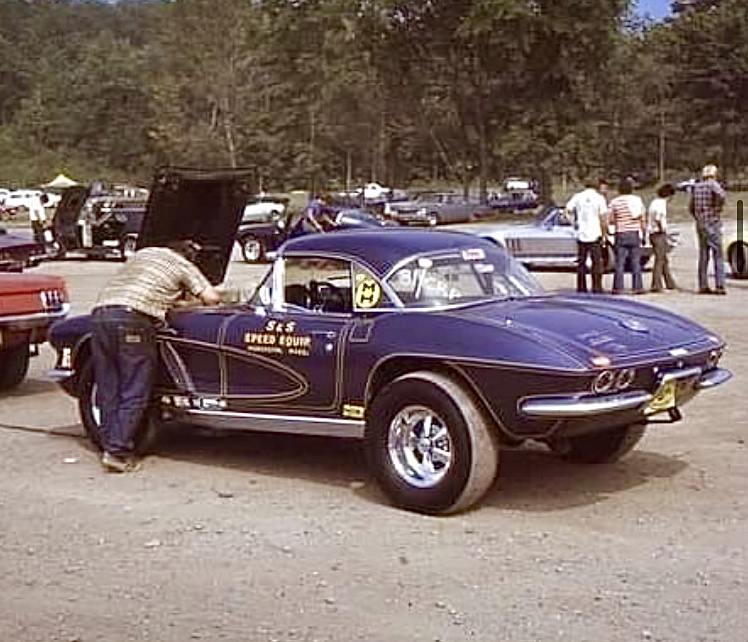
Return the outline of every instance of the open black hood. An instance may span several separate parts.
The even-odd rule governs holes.
[[[238,226],[246,203],[254,191],[251,183],[252,169],[215,169],[172,167],[162,167],[156,171],[151,189],[144,220],[138,239],[138,248],[150,246],[162,246],[174,241],[192,239],[202,244],[203,248],[196,262],[214,285],[223,280],[228,266]]]

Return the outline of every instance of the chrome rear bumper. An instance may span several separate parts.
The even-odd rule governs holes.
[[[644,414],[650,403],[657,397],[657,393],[653,394],[643,390],[632,390],[610,395],[593,395],[585,394],[527,397],[519,402],[519,412],[526,417],[536,419],[565,419],[590,417],[610,413],[630,411],[640,411]],[[697,367],[669,372],[663,377],[662,384],[675,381],[679,384],[677,403],[678,407],[688,401],[699,391],[713,388],[728,381],[732,376],[730,371],[718,367],[703,374]]]

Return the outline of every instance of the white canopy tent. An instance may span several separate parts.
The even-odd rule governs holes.
[[[43,188],[54,188],[61,189],[73,186],[80,184],[61,173],[60,173],[51,181],[47,183],[42,185]]]

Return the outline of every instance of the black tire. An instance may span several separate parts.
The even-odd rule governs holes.
[[[638,443],[644,434],[646,427],[642,424],[632,424],[632,425],[570,437],[558,437],[549,441],[549,445],[554,452],[570,462],[592,464],[601,464],[615,462],[632,450]]]
[[[100,411],[95,400],[96,390],[92,362],[89,358],[82,366],[77,388],[79,411],[86,435],[96,450],[102,451],[102,444],[100,432]],[[152,450],[156,442],[158,431],[158,422],[153,411],[149,411],[144,418],[135,436],[134,445],[136,455],[143,455]]]
[[[731,268],[732,276],[736,278],[743,279],[748,278],[748,245],[744,242],[739,241],[732,244],[728,249],[728,260]]]
[[[403,376],[386,386],[374,399],[367,422],[365,446],[371,469],[383,491],[394,504],[406,509],[427,514],[447,514],[467,509],[479,501],[491,487],[498,473],[499,459],[498,439],[478,405],[460,384],[443,374],[421,371]]]
[[[264,246],[261,240],[252,234],[239,238],[239,242],[244,261],[250,263],[256,263],[261,262],[265,259],[266,251]]]
[[[25,340],[14,347],[0,349],[0,390],[6,390],[17,386],[23,381],[28,371],[30,356],[29,340]]]

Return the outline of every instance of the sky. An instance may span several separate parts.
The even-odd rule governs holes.
[[[638,0],[637,5],[638,5],[637,12],[642,15],[649,14],[651,17],[659,20],[669,15],[670,0]]]

